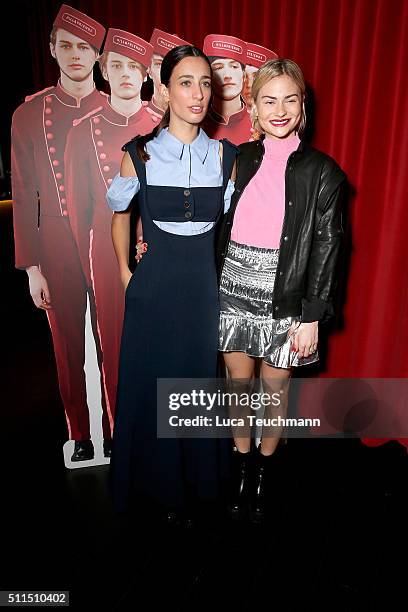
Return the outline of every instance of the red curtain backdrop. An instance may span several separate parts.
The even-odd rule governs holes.
[[[281,56],[291,58],[301,65],[314,98],[314,145],[333,156],[347,173],[352,190],[349,208],[352,237],[352,247],[342,329],[331,336],[326,370],[323,375],[333,377],[408,377],[407,324],[408,296],[407,270],[408,218],[407,176],[408,172],[407,70],[408,18],[408,2],[404,0],[230,0],[141,0],[137,1],[83,0],[69,3],[110,27],[123,28],[148,39],[154,27],[174,33],[199,46],[207,33],[231,34],[271,48]],[[57,73],[48,49],[48,34],[61,2],[42,1],[26,4],[30,15],[31,56],[33,64],[35,91],[54,83]]]

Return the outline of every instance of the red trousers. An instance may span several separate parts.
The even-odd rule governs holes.
[[[97,319],[97,327],[102,353],[102,369],[107,401],[107,411],[111,420],[112,430],[113,424],[117,389],[120,347],[124,312],[124,289],[120,278],[118,264],[111,240],[110,227],[99,228],[95,226],[91,232],[90,252],[91,274],[96,305]]]
[[[92,291],[87,285],[82,270],[76,246],[72,234],[68,219],[62,217],[40,216],[40,241],[41,245],[40,260],[41,271],[47,281],[50,293],[52,309],[47,312],[52,335],[60,390],[68,426],[69,438],[79,441],[90,438],[90,422],[86,394],[86,385],[84,368],[85,358],[85,318],[88,294],[91,308],[91,318],[95,340],[99,365],[101,366],[102,358],[96,326],[95,306]],[[111,429],[109,417],[106,410],[105,389],[101,378],[102,412],[102,425],[104,438],[111,438]]]

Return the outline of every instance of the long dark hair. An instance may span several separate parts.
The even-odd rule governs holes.
[[[190,45],[181,45],[171,49],[164,57],[161,67],[160,76],[161,83],[168,87],[172,73],[174,69],[180,61],[186,57],[201,57],[206,61],[211,71],[211,65],[208,58],[201,49]],[[150,157],[145,148],[146,143],[151,140],[159,134],[161,130],[169,126],[170,118],[170,109],[168,106],[159,124],[148,134],[139,138],[137,142],[137,153],[140,159],[144,162],[148,161]]]

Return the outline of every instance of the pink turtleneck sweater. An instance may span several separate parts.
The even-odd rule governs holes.
[[[289,155],[298,148],[300,141],[297,134],[284,139],[265,138],[263,142],[265,150],[263,160],[260,167],[245,189],[239,201],[235,214],[231,236],[232,240],[239,243],[259,247],[273,249],[279,248],[285,209],[285,171]]]

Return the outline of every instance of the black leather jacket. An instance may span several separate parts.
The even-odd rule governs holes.
[[[343,235],[341,202],[345,191],[346,176],[331,157],[301,142],[297,150],[289,156],[285,173],[285,212],[280,245],[279,257],[272,303],[274,317],[301,316],[302,322],[324,321],[333,314],[332,302],[336,278],[336,266]],[[229,211],[225,214],[218,231],[217,250],[217,265],[220,278],[230,239],[235,211],[242,193],[261,165],[264,153],[263,140],[240,144],[237,162],[237,177]]]

